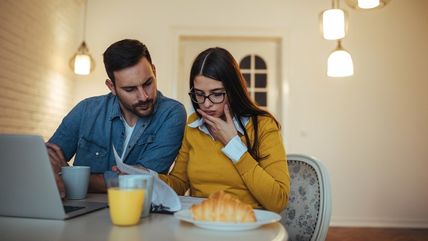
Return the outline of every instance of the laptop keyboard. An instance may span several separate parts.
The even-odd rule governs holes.
[[[64,205],[64,209],[65,213],[67,213],[75,211],[81,209],[85,208],[81,206],[72,206]]]

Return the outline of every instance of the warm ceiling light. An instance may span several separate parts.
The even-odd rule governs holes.
[[[335,40],[342,39],[346,36],[347,30],[347,18],[348,18],[347,14],[344,10],[339,8],[339,0],[332,0],[332,8],[326,10],[322,12],[320,16],[322,29],[321,29],[324,39],[331,40]]]
[[[371,9],[379,6],[380,4],[380,0],[358,0],[358,7],[364,9]]]
[[[321,30],[324,38],[328,40],[338,40],[337,48],[329,55],[327,65],[327,75],[330,77],[343,77],[352,76],[354,73],[354,68],[351,54],[341,47],[341,39],[346,38],[348,21],[347,13],[339,7],[339,0],[332,0],[332,8],[324,11],[320,14]],[[346,0],[346,2],[351,8],[364,10],[369,9],[376,9],[381,8],[390,2],[392,0]]]
[[[328,40],[336,40],[344,38],[346,34],[346,22],[347,16],[345,11],[341,9],[329,9],[322,12],[322,27],[323,37]]]
[[[95,62],[91,55],[90,55],[89,51],[85,42],[83,41],[79,47],[78,50],[73,56],[70,61],[70,65],[72,69],[73,69],[75,74],[82,75],[87,75],[91,73],[95,66]]]
[[[356,9],[365,10],[376,9],[381,8],[389,3],[392,0],[346,0],[346,2],[351,8]]]
[[[349,52],[342,48],[341,41],[338,41],[338,44],[336,49],[330,54],[328,58],[327,69],[327,75],[330,77],[344,77],[351,76],[354,74],[354,70],[352,57]]]
[[[89,50],[84,40],[85,39],[86,23],[86,17],[87,1],[85,0],[84,5],[84,11],[83,32],[83,40],[77,51],[70,60],[70,66],[73,70],[75,74],[82,75],[87,75],[91,73],[94,69],[95,67],[95,62],[91,55],[90,56]]]

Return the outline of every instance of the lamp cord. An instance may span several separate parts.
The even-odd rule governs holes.
[[[86,26],[87,10],[87,0],[84,0],[84,11],[83,26],[83,41],[85,41],[86,35]]]
[[[332,8],[334,9],[338,9],[339,7],[339,0],[332,0]]]

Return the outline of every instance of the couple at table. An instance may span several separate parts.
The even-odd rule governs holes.
[[[193,62],[189,80],[189,95],[195,112],[189,116],[186,124],[186,114],[184,106],[177,101],[166,97],[157,89],[156,69],[146,46],[138,40],[124,39],[109,46],[103,55],[104,63],[108,78],[105,83],[111,92],[106,95],[88,98],[77,104],[66,116],[54,134],[46,144],[61,196],[64,197],[64,186],[58,171],[75,155],[74,165],[91,166],[90,192],[105,192],[105,184],[103,175],[106,171],[117,170],[112,145],[125,163],[153,170],[181,196],[189,189],[191,196],[206,197],[215,191],[222,190],[235,196],[254,207],[280,212],[287,206],[290,184],[286,156],[280,132],[280,125],[270,113],[260,108],[251,100],[247,91],[245,81],[234,58],[227,50],[220,48],[210,48],[200,53]],[[175,165],[168,174],[170,167],[175,160]]]

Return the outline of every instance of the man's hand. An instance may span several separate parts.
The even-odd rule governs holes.
[[[66,166],[68,165],[65,159],[62,151],[60,147],[57,145],[50,143],[46,143],[46,145],[51,165],[53,169],[56,182],[61,198],[65,198],[65,188],[64,183],[60,175],[61,169],[62,166]]]
[[[61,171],[61,167],[65,166],[69,166],[68,165],[64,157],[63,153],[61,149],[58,145],[50,143],[46,143],[46,145],[49,157],[51,164],[54,169],[54,171],[58,173]]]
[[[65,188],[64,183],[59,173],[54,173],[55,178],[58,189],[61,199],[64,199],[66,195],[65,192]]]
[[[130,174],[125,172],[124,172],[119,169],[118,166],[114,165],[116,166],[112,166],[112,172],[114,172],[118,175],[125,175]],[[150,173],[150,170],[139,164],[135,165],[132,165],[132,167],[139,169],[147,173]]]
[[[112,166],[112,171],[118,174],[119,175],[124,175],[128,173],[123,172],[116,166]]]
[[[237,135],[237,131],[234,125],[233,120],[230,113],[228,105],[224,105],[224,113],[226,118],[226,122],[220,118],[210,116],[200,109],[197,109],[198,113],[201,114],[201,115],[205,122],[207,124],[211,134],[216,140],[218,140],[224,144],[222,145],[226,145],[233,137]]]

